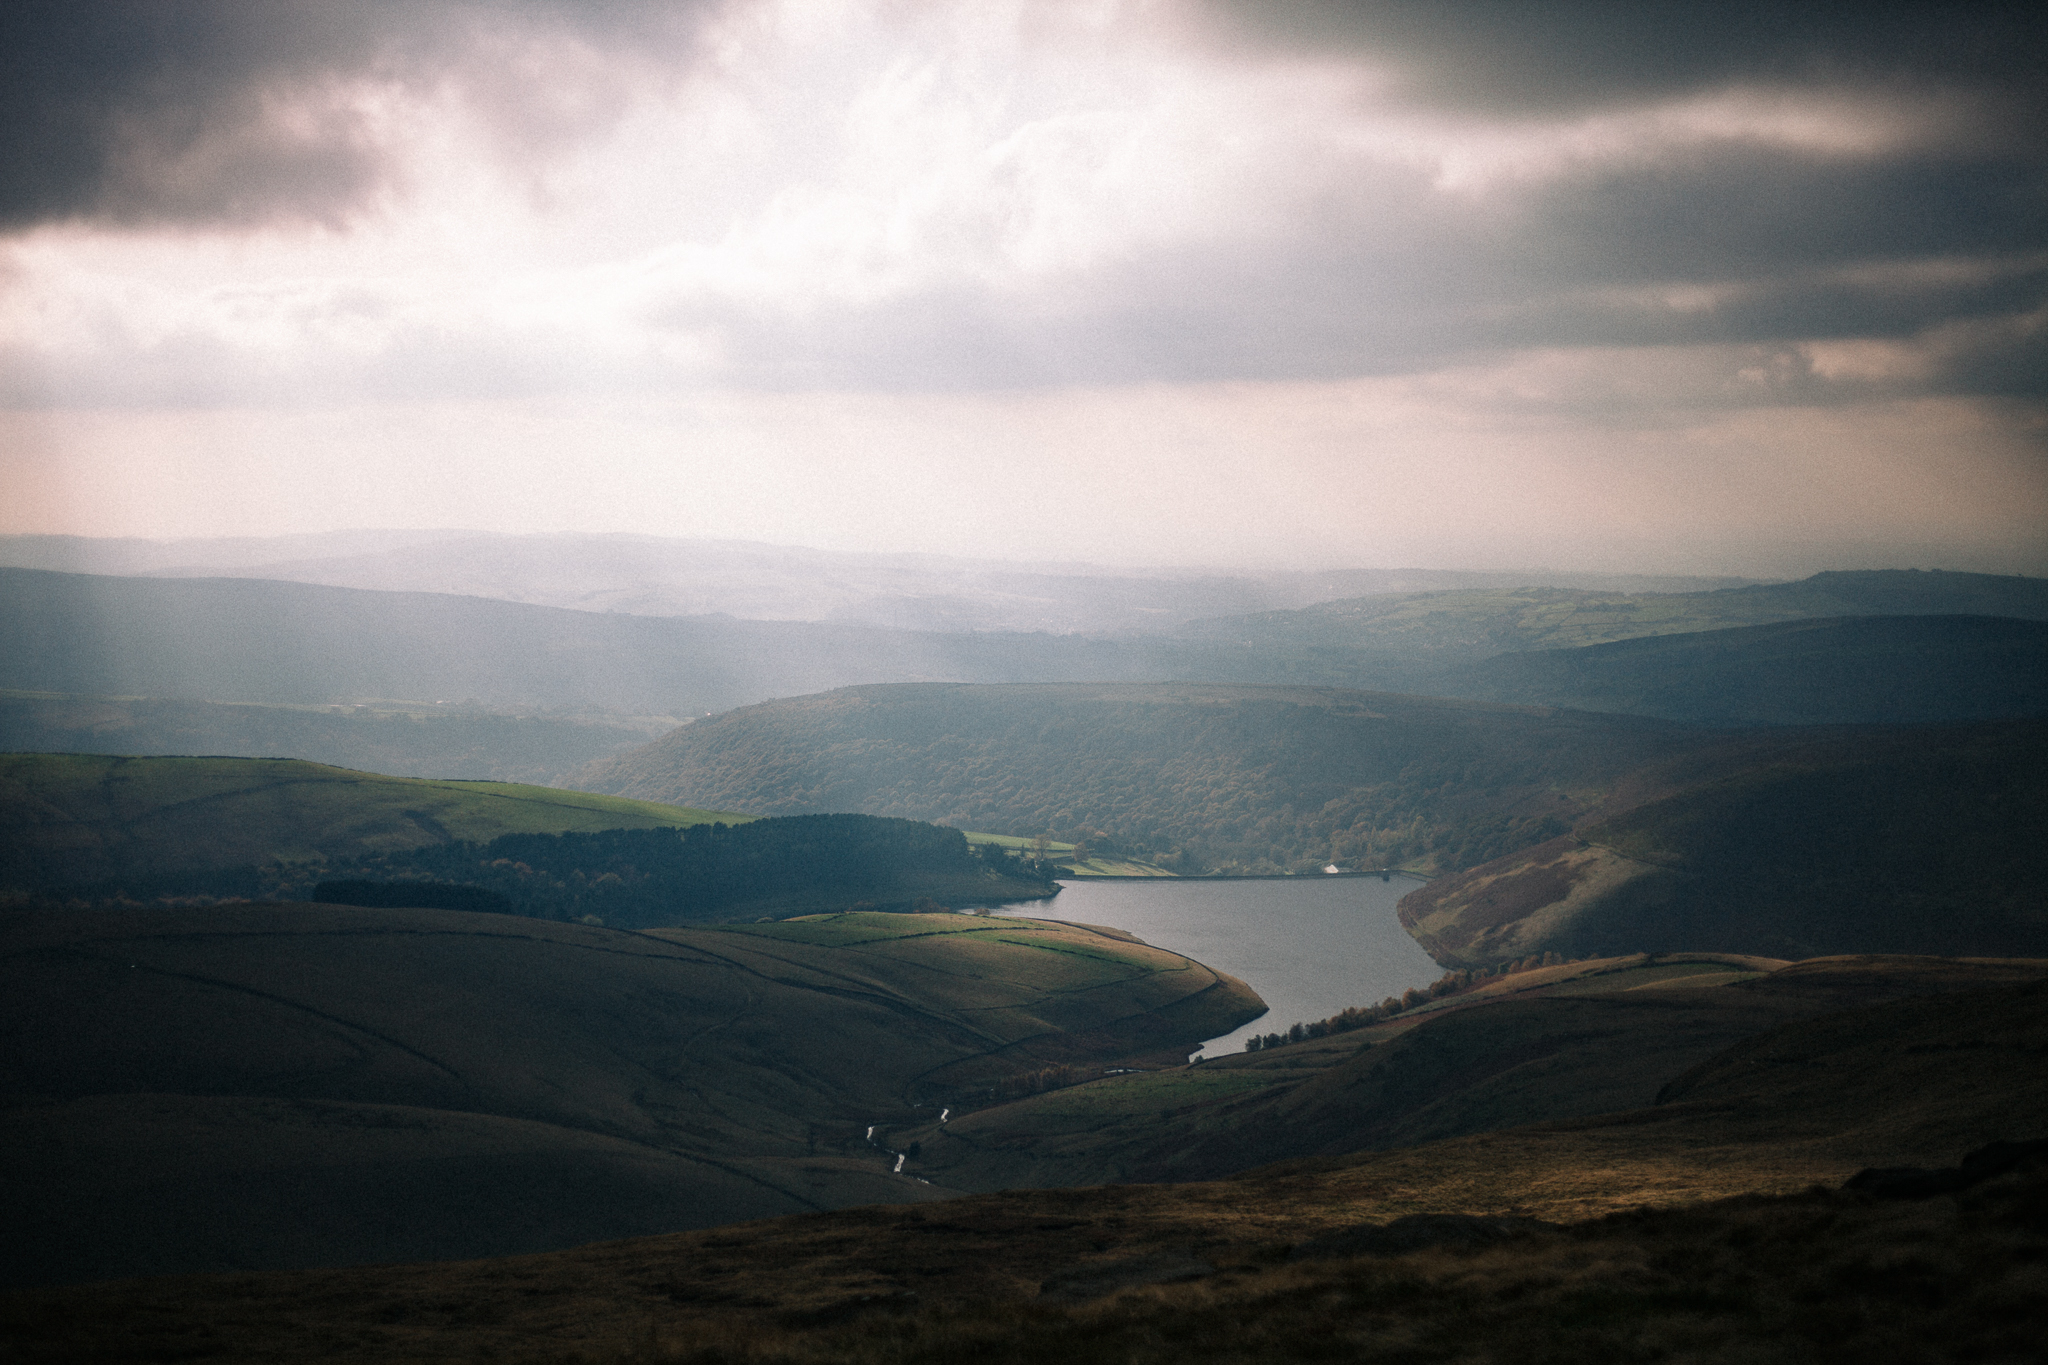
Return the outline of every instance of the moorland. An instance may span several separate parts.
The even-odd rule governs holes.
[[[1411,1117],[1456,1111],[1510,1125],[1378,1151],[1351,1149],[1258,1166],[1221,1180],[1007,1191],[906,1206],[854,1209],[488,1261],[131,1282],[11,1295],[1,1317],[22,1359],[157,1359],[190,1351],[221,1359],[935,1362],[967,1352],[1000,1361],[1631,1359],[1721,1361],[2025,1359],[2037,1340],[2039,1263],[2048,1243],[2040,1152],[1959,1168],[1964,1153],[2039,1124],[2045,964],[1866,959],[1663,973],[1643,961],[1585,965],[1339,1055],[1302,1055],[1251,1093],[1273,1119],[1299,1094],[1328,1104],[1376,1053],[1433,1093],[1406,1097]],[[1609,1004],[1622,1019],[1581,1062],[1565,1029],[1545,1054],[1499,1056],[1487,1074],[1447,1078],[1420,1057],[1446,1029],[1474,1029],[1468,1048],[1554,1027],[1542,1007],[1578,1012]],[[1185,1139],[1233,1127],[1248,1143],[1303,1144],[1280,1124],[1226,1125],[1231,1098],[1213,1094],[1152,1126]],[[1751,1012],[1757,1032],[1650,1087],[1662,1069],[1712,1046],[1697,1017]],[[1871,1166],[1934,1168],[1912,1199],[1838,1187]],[[1663,1045],[1611,1081],[1602,1063],[1630,1056],[1629,1034]],[[1575,1086],[1583,1103],[1637,1106],[1588,1116],[1554,1116]],[[1404,1097],[1383,1075],[1374,1104],[1398,1113]],[[1110,1077],[1063,1096],[1166,1079]]]
[[[291,760],[0,754],[1,895],[16,904],[195,904],[256,898],[483,909],[556,920],[641,927],[792,914],[862,904],[902,910],[922,902],[988,903],[1051,895],[1050,855],[1003,838],[857,814],[770,819],[516,784],[395,778]]]
[[[278,561],[277,579],[109,576],[97,559],[0,572],[0,686],[42,691],[15,703],[0,767],[9,906],[0,923],[0,1117],[13,1158],[0,1192],[11,1229],[0,1328],[18,1359],[1009,1360],[2026,1359],[2039,1338],[2044,1219],[2048,934],[2033,846],[2048,821],[2048,596],[2039,580],[1942,573],[1830,573],[1793,584],[1129,579],[865,563],[840,586],[843,620],[651,616],[677,589],[603,599],[545,546],[511,546],[464,584],[525,602],[412,590],[462,559],[452,541],[401,537],[349,559]],[[1434,873],[1400,917],[1447,973],[1429,989],[1266,1034],[1257,1049],[1186,1066],[1186,1052],[1264,1009],[1243,983],[1112,927],[934,912],[1043,890],[1055,856],[1098,871],[1309,873],[1331,862]],[[383,776],[286,758],[121,757],[77,752],[107,734],[137,745],[409,750],[417,776]],[[733,554],[707,593],[824,591],[814,565]],[[202,571],[136,551],[126,573]],[[1094,635],[1005,628],[1086,617]],[[589,791],[446,778],[520,774]]]
[[[637,933],[462,911],[262,903],[179,910],[96,910],[8,916],[0,949],[0,1120],[7,1132],[5,1280],[14,1284],[133,1275],[500,1255],[852,1204],[930,1200],[944,1191],[891,1171],[894,1154],[870,1141],[870,1125],[905,1128],[918,1113],[983,1097],[1005,1076],[1052,1067],[1156,1065],[1264,1010],[1242,983],[1111,930],[971,916],[853,913],[759,924]]]

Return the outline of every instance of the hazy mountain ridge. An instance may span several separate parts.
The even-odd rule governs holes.
[[[1501,654],[1456,671],[1444,680],[1447,692],[1472,698],[1661,717],[1717,725],[1917,723],[2015,718],[2048,714],[2048,622],[1999,616],[1882,616],[1806,619],[1679,634],[1660,634],[1596,645]]]
[[[1600,636],[1698,627],[1702,618],[1691,597],[1644,598],[1663,614],[1651,622],[1626,601],[1559,590],[1431,594],[1383,599],[1352,623],[1320,610],[1208,624],[1207,634],[1106,636],[889,630],[857,625],[594,613],[443,594],[384,592],[244,579],[139,579],[0,568],[0,688],[80,695],[316,705],[398,698],[532,714],[562,709],[686,717],[853,684],[934,680],[965,682],[1161,681],[1302,685],[1509,698],[1514,670],[1474,668],[1503,647],[1533,648],[1560,635]],[[2048,615],[2042,580],[1946,574],[1833,576],[1921,612],[2001,604],[2009,615]],[[1924,653],[1933,720],[1944,697],[1968,701],[1975,662],[1950,650]],[[1821,596],[1714,598],[1718,625],[1841,602],[1843,590]],[[1852,708],[1812,719],[1847,720],[1862,714]],[[1895,578],[1915,591],[1886,597]],[[1538,677],[1529,688],[1543,696],[1553,683]]]
[[[1793,583],[1751,585],[1706,592],[1632,593],[1549,587],[1411,593],[1328,602],[1300,609],[1194,622],[1180,631],[1181,637],[1231,643],[1240,648],[1307,652],[1348,650],[1417,667],[1449,668],[1508,652],[1585,646],[1654,635],[1696,632],[1811,618],[1883,615],[1964,614],[2048,620],[2048,579],[1938,571],[1878,570],[1822,573]]]
[[[238,704],[142,697],[99,697],[44,693],[0,693],[0,751],[286,757],[395,776],[472,778],[549,785],[593,761],[639,745],[675,726],[675,719],[604,715],[588,717],[494,715],[465,708],[391,704],[339,706]]]
[[[1081,563],[1023,563],[921,554],[841,552],[750,542],[627,535],[510,535],[459,531],[363,532],[297,536],[171,541],[103,540],[57,536],[0,536],[0,565],[97,574],[259,578],[391,591],[446,592],[575,609],[666,616],[722,613],[748,619],[856,622],[899,629],[1082,632],[1155,631],[1199,617],[1297,607],[1361,594],[1542,584],[1624,591],[1668,591],[1740,584],[1743,579],[1571,572],[1477,572],[1430,569],[1343,569],[1320,571],[1234,571],[1200,567],[1129,569]]]

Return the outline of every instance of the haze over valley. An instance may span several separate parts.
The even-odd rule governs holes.
[[[0,1352],[9,1361],[1016,1362],[1985,1362],[2038,1355],[2048,1246],[2048,404],[2047,31],[2024,7],[1195,0],[905,4],[810,0],[104,0],[0,7]]]

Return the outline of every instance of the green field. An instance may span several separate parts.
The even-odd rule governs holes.
[[[482,842],[508,833],[552,833],[745,822],[750,816],[512,783],[388,777],[289,759],[130,757],[70,754],[0,754],[0,869],[9,887],[196,868],[299,861],[421,847],[457,840]]]

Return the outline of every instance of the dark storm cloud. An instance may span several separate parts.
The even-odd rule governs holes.
[[[1407,76],[1409,96],[1490,111],[1550,111],[1641,100],[1738,83],[1925,83],[2007,91],[2039,113],[2042,98],[2041,63],[2047,26],[2041,5],[2001,1],[1948,3],[1788,3],[1784,0],[1550,0],[1536,5],[1522,0],[1204,0],[1230,37],[1257,51],[1371,56],[1390,61]]]
[[[1739,144],[1664,156],[1649,165],[1594,169],[1543,184],[1484,214],[1430,190],[1419,173],[1390,170],[1357,189],[1358,203],[1327,199],[1321,230],[1304,229],[1283,251],[1247,251],[1230,242],[1182,244],[1103,264],[1049,296],[993,297],[969,287],[940,288],[855,307],[814,309],[804,322],[697,299],[678,300],[655,319],[680,329],[715,328],[734,378],[771,387],[847,386],[988,388],[1080,383],[1322,378],[1419,372],[1470,353],[1532,347],[1771,345],[1834,339],[1911,340],[1939,329],[1969,326],[1932,351],[1912,391],[2043,393],[2048,369],[2031,370],[2011,352],[2040,346],[2034,316],[2048,310],[2048,222],[2040,173],[2016,160],[1841,161]],[[1839,386],[1845,402],[1868,397],[1865,385]]]
[[[0,8],[0,230],[71,218],[122,224],[250,224],[276,218],[338,222],[390,183],[394,170],[389,153],[343,87],[366,77],[427,90],[506,32],[555,30],[642,50],[672,37],[671,21],[699,7],[646,3],[525,0],[485,5],[433,0],[11,0]],[[550,129],[517,123],[549,102],[504,99],[486,70],[471,92],[514,132],[544,140]]]
[[[995,298],[949,287],[790,321],[677,304],[678,326],[714,325],[737,375],[769,385],[862,384],[975,387],[1123,381],[1317,378],[1421,371],[1467,353],[1523,347],[1740,346],[1859,338],[1925,345],[1924,362],[1897,391],[2041,394],[2048,371],[2032,368],[2048,298],[2048,47],[2040,7],[2014,4],[1555,3],[1208,0],[1231,51],[1242,61],[1336,60],[1392,71],[1394,84],[1377,98],[1509,129],[1740,91],[1811,101],[1843,96],[1867,110],[1899,109],[1901,127],[1854,146],[1741,127],[1661,142],[1652,130],[1641,154],[1581,157],[1476,198],[1444,193],[1427,172],[1390,164],[1357,167],[1306,202],[1284,247],[1189,241],[1097,265],[1053,299]],[[1868,396],[1867,384],[1835,384],[1846,402]]]

